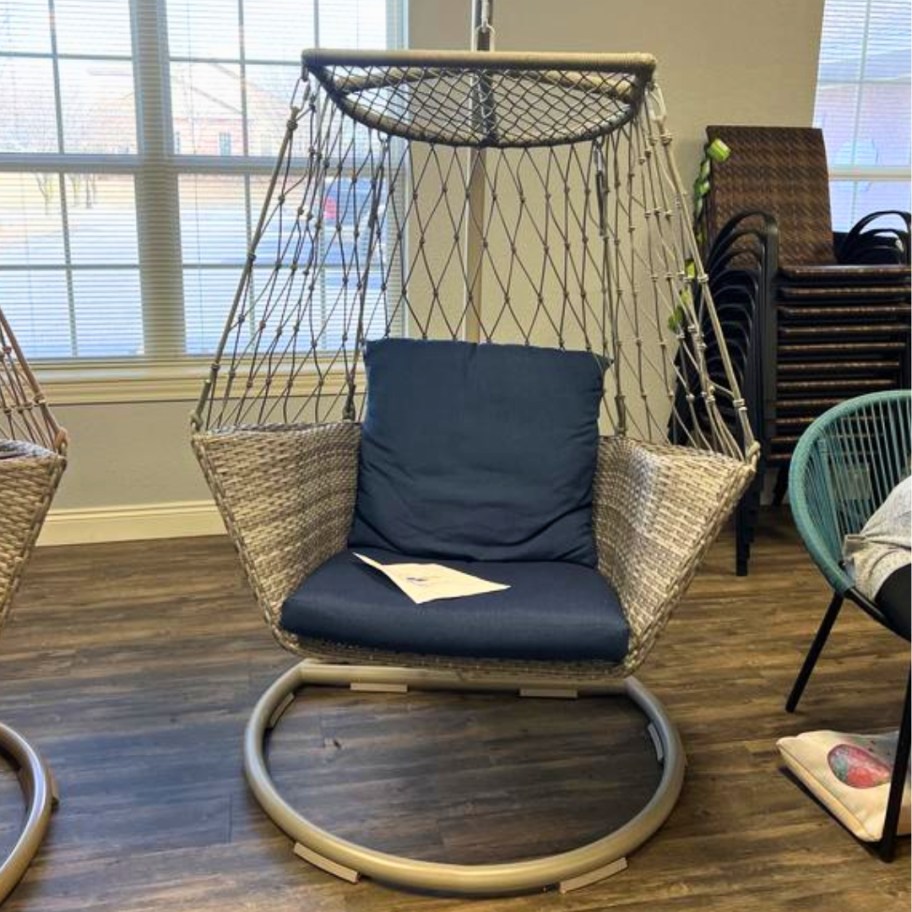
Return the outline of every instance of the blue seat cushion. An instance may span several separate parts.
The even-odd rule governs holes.
[[[598,420],[605,363],[591,353],[510,345],[398,339],[368,342],[365,352],[368,398],[362,430],[356,510],[349,541],[352,546],[377,547],[413,556],[492,561],[569,561],[596,566],[596,553],[591,525],[592,487],[598,448]]]
[[[596,570],[570,562],[487,562],[439,561],[447,566],[511,587],[497,592],[416,605],[380,572],[369,567],[345,550],[318,567],[282,605],[281,627],[299,636],[385,650],[436,655],[536,660],[604,660],[616,663],[624,659],[628,646],[628,627],[615,591]],[[428,562],[377,549],[359,549],[381,563]]]

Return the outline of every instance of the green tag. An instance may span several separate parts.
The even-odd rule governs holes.
[[[694,196],[699,199],[709,193],[709,181],[698,178],[694,182]]]
[[[709,158],[716,162],[720,163],[726,161],[730,156],[731,150],[721,139],[717,138],[706,146],[706,153]]]
[[[675,309],[668,319],[668,329],[676,333],[682,331],[686,325],[686,314],[684,303],[677,304]],[[692,299],[691,292],[686,288],[679,291],[679,296],[682,301],[692,305]],[[687,275],[693,277],[696,273],[695,266],[692,260],[688,260],[686,265]]]
[[[709,158],[705,158],[701,160],[698,179],[709,179],[711,170],[711,166]]]

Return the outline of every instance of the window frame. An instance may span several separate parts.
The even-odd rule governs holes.
[[[829,162],[834,150],[827,149],[828,163],[828,177],[832,193],[832,185],[839,183],[848,183],[854,185],[870,182],[892,182],[909,184],[912,179],[912,170],[910,166],[842,165]],[[865,21],[857,80],[821,80],[819,61],[815,90],[813,120],[814,126],[824,130],[818,106],[821,94],[821,87],[855,85],[858,89],[856,104],[856,121],[853,143],[858,139],[858,125],[857,121],[863,88],[866,83],[884,80],[866,80],[865,76],[869,47],[871,0],[865,0]],[[838,229],[834,224],[834,231],[848,231],[853,225],[847,225]],[[819,54],[822,58],[823,44],[823,30],[822,28]],[[822,26],[826,16],[826,0],[824,0]],[[902,116],[906,116],[908,112],[902,112]]]
[[[58,152],[51,153],[0,153],[0,172],[51,173],[62,183],[71,174],[118,174],[133,177],[138,263],[124,268],[138,269],[145,357],[33,359],[32,365],[50,399],[57,405],[196,400],[211,366],[212,353],[186,354],[184,268],[218,269],[241,276],[246,250],[238,251],[238,264],[225,265],[185,264],[181,245],[180,178],[203,176],[243,176],[247,243],[251,239],[258,213],[251,205],[251,181],[270,178],[275,165],[274,155],[234,154],[199,155],[182,153],[176,145],[171,106],[171,62],[187,62],[191,58],[170,55],[167,22],[167,0],[129,0],[132,56],[58,53],[55,29],[51,30],[51,60],[53,65]],[[132,62],[136,121],[136,154],[64,153],[59,146],[63,135],[59,61],[71,58]],[[407,0],[386,0],[388,46],[404,47],[407,33]],[[240,68],[244,148],[248,141],[246,67],[278,64],[241,55],[241,61],[224,61]],[[65,197],[62,193],[65,262],[58,267],[66,272],[70,310],[74,304]],[[319,44],[320,0],[314,0],[314,43]],[[47,53],[11,52],[10,56],[47,59]],[[53,14],[54,0],[48,0],[49,12]]]

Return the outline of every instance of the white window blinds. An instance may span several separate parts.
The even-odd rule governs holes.
[[[0,0],[0,269],[0,301],[31,359],[86,365],[101,358],[106,364],[177,363],[209,354],[218,342],[282,135],[302,49],[313,46],[392,47],[402,44],[401,0]]]
[[[815,110],[815,124],[824,130],[830,168],[834,228],[845,231],[862,216],[880,209],[910,209],[910,73],[912,1],[908,0],[826,0],[821,42]]]

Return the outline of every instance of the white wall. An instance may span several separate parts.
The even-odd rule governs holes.
[[[704,126],[709,123],[808,125],[812,117],[823,0],[559,0],[495,0],[497,47],[503,50],[649,51],[659,58],[658,80],[663,88],[682,172],[688,185],[702,147]],[[190,401],[108,405],[66,405],[58,411],[71,436],[71,464],[63,482],[45,541],[65,541],[87,535],[102,537],[140,536],[151,530],[140,511],[123,510],[119,524],[99,522],[98,511],[148,505],[161,512],[154,527],[164,534],[218,529],[215,517],[187,522],[187,505],[208,500],[208,493],[188,445]],[[470,0],[411,0],[409,30],[412,47],[458,48],[467,46]],[[171,525],[161,521],[171,503],[181,505]]]
[[[58,419],[70,434],[69,464],[55,506],[60,508],[195,500],[208,497],[208,493],[189,445],[189,416],[194,402],[160,402],[156,403],[67,406],[55,410]]]
[[[495,0],[496,47],[501,50],[621,52],[639,51],[653,53],[658,59],[657,80],[662,87],[684,177],[693,175],[702,148],[704,127],[710,123],[810,125],[812,117],[824,0],[567,0]],[[470,0],[411,0],[410,41],[414,47],[457,48],[466,46],[470,16]]]

